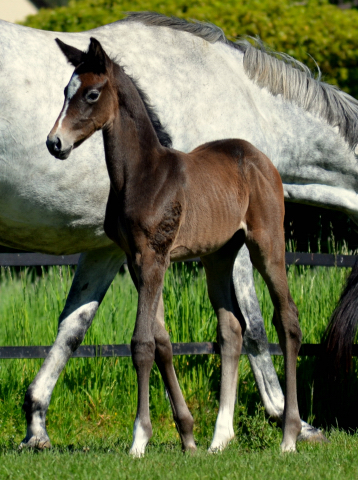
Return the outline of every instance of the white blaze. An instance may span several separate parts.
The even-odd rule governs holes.
[[[81,86],[81,82],[78,75],[74,73],[67,87],[67,94],[64,107],[61,116],[60,116],[58,128],[60,129],[62,125],[62,123],[66,115],[70,100],[72,99],[80,87]]]

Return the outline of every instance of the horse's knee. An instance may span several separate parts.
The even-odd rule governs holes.
[[[172,362],[173,354],[172,347],[169,336],[166,331],[166,335],[162,334],[159,336],[155,336],[155,341],[156,349],[155,353],[156,359],[157,359],[163,363],[170,363]]]
[[[289,311],[290,323],[289,332],[290,338],[291,338],[295,341],[298,346],[298,349],[301,345],[302,337],[302,333],[299,322],[299,313],[296,305],[292,299],[290,295],[289,298]]]
[[[155,343],[154,338],[152,339],[143,341],[143,340],[133,337],[131,341],[131,351],[133,364],[136,369],[137,370],[149,365],[151,366],[154,360],[155,354]]]
[[[286,341],[289,340],[290,344],[294,346],[294,351],[298,354],[302,341],[302,333],[299,322],[298,317],[298,310],[296,306],[293,301],[289,302],[287,318],[283,325],[284,332],[285,338],[286,336]]]
[[[241,350],[242,340],[242,328],[239,322],[235,316],[227,312],[224,319],[222,315],[219,321],[218,330],[218,339],[222,350],[224,349],[227,353],[239,355]]]
[[[288,333],[290,340],[294,345],[295,350],[298,355],[301,346],[302,340],[302,332],[299,325],[298,321],[291,324],[288,330]]]

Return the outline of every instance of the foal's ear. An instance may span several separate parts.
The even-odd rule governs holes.
[[[69,62],[76,68],[79,64],[83,63],[85,57],[85,53],[78,49],[72,46],[66,44],[59,39],[57,37],[55,40],[58,45],[63,53],[66,57]]]
[[[99,41],[92,36],[90,39],[90,44],[88,50],[87,55],[91,60],[93,66],[96,70],[96,73],[105,73],[108,66],[110,62],[110,60],[108,56],[101,45]]]

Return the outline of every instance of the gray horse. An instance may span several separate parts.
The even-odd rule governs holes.
[[[72,71],[54,41],[56,36],[84,51],[91,35],[97,37],[112,57],[119,56],[128,73],[135,78],[152,103],[175,148],[187,152],[202,143],[215,139],[242,138],[252,143],[271,159],[281,174],[286,200],[321,205],[341,210],[356,218],[358,210],[358,163],[353,150],[357,141],[358,103],[349,96],[315,80],[303,66],[293,60],[277,59],[244,42],[233,44],[226,39],[221,30],[212,25],[194,24],[153,14],[132,14],[125,20],[84,33],[66,34],[39,31],[1,22],[0,37],[0,86],[2,92],[0,122],[0,243],[13,247],[57,254],[83,253],[63,312],[60,318],[58,334],[51,351],[27,392],[24,405],[28,426],[24,445],[43,447],[51,445],[45,427],[45,417],[54,386],[67,361],[82,340],[108,288],[124,259],[124,253],[104,235],[103,222],[109,187],[100,133],[95,135],[71,156],[65,166],[51,157],[46,148],[46,137],[61,107],[61,91],[68,82]],[[268,350],[268,345],[253,283],[252,268],[247,250],[243,248],[234,266],[233,278],[237,299],[247,326],[244,341],[263,403],[269,415],[279,420],[282,416],[284,399]],[[220,406],[212,447],[214,451],[232,437],[232,417],[228,419],[225,404]],[[322,438],[319,431],[302,422],[302,435],[306,438]]]

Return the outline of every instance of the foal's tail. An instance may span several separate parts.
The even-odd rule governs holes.
[[[341,295],[340,300],[332,316],[323,336],[322,342],[324,346],[325,355],[331,368],[329,373],[332,375],[332,380],[336,379],[340,373],[346,373],[350,370],[352,363],[352,347],[358,327],[358,259],[355,263],[351,273],[347,279],[346,285]]]

